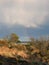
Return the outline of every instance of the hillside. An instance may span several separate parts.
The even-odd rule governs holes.
[[[40,63],[39,62],[45,63],[49,63],[49,56],[48,53],[49,55],[49,50],[45,49],[38,48],[39,46],[37,48],[37,44],[36,46],[31,44],[29,45],[30,44],[24,45],[26,44],[22,44],[12,43],[14,42],[9,43],[4,40],[0,40],[0,56],[2,56],[8,58],[15,58],[18,62],[20,60],[24,60],[31,63],[34,62],[32,63],[36,62]],[[43,51],[44,49],[44,53]],[[44,47],[43,46],[43,48],[44,48]]]

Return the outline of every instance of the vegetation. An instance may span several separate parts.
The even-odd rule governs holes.
[[[19,37],[17,34],[13,33],[3,38],[4,40],[10,43],[11,42],[16,43],[20,42]]]
[[[12,33],[8,39],[8,42],[5,39],[4,40],[0,40],[0,51],[1,52],[0,55],[4,55],[9,57],[10,56],[10,57],[15,57],[16,59],[21,60],[22,57],[24,59],[32,64],[31,65],[44,65],[45,64],[45,65],[49,65],[49,38],[45,39],[44,38],[40,38],[40,39],[34,39],[34,38],[30,38],[30,42],[25,45],[25,44],[16,44],[19,41],[19,37],[17,35]],[[5,51],[6,52],[7,51],[7,53],[3,53]],[[10,45],[10,48],[9,45]],[[29,44],[29,43],[31,43]],[[1,45],[3,45],[1,46]],[[4,49],[5,48],[5,49]],[[2,50],[3,50],[3,51]],[[1,51],[2,51],[2,52]]]

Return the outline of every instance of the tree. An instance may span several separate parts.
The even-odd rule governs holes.
[[[19,42],[19,38],[17,34],[13,33],[12,33],[9,38],[9,41],[12,42]]]
[[[30,45],[36,46],[36,39],[32,37],[30,39]]]

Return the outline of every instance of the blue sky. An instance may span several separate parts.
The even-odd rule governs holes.
[[[37,37],[42,36],[48,36],[49,34],[49,0],[0,0],[0,38],[5,37],[5,36],[10,34],[13,33],[19,34],[17,35],[21,38],[19,39],[25,40],[29,40],[27,39],[33,36],[37,38]]]

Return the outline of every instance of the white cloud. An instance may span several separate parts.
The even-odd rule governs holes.
[[[16,24],[25,25],[23,26],[30,27],[38,27],[38,25],[43,25],[44,23],[45,18],[49,13],[49,0],[0,0],[0,11],[1,9],[0,14],[0,22],[3,22],[7,25],[12,26]]]

